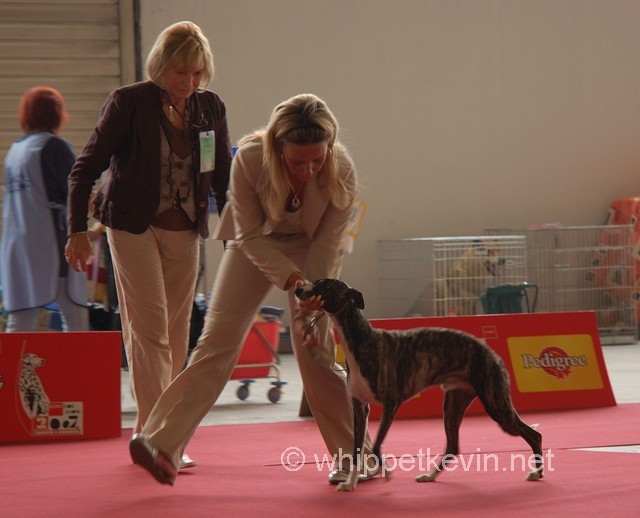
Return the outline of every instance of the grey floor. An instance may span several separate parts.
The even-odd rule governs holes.
[[[238,399],[236,393],[240,383],[235,380],[229,381],[219,399],[202,422],[203,426],[228,424],[263,423],[308,419],[299,416],[301,407],[302,385],[295,360],[292,354],[281,354],[280,359],[281,380],[288,382],[282,388],[282,395],[277,403],[270,402],[267,395],[272,379],[258,379],[251,385],[249,397],[244,400]],[[617,403],[640,402],[640,342],[632,345],[603,345],[603,352],[608,373]],[[122,428],[132,428],[135,417],[135,408],[129,385],[128,372],[122,370]]]
[[[202,426],[230,424],[261,423],[299,420],[304,418],[299,417],[302,395],[302,384],[295,359],[292,354],[280,354],[280,379],[286,383],[282,388],[280,400],[276,403],[272,403],[268,398],[268,391],[274,387],[270,384],[277,378],[267,378],[257,379],[250,385],[248,398],[241,400],[237,397],[237,391],[241,384],[238,380],[230,380],[212,409],[202,422]],[[121,374],[122,428],[132,428],[136,413],[134,401],[130,389],[128,372],[123,370]]]

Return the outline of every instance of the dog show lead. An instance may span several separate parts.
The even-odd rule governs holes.
[[[346,246],[346,234],[357,200],[357,177],[355,167],[345,148],[338,140],[338,123],[328,106],[313,94],[300,94],[276,106],[266,127],[242,138],[232,164],[228,200],[213,237],[227,242],[215,279],[202,333],[185,369],[163,392],[141,431],[130,440],[130,457],[161,483],[174,485],[181,455],[204,417],[211,409],[232,374],[246,337],[266,296],[274,286],[287,292],[290,312],[292,344],[309,405],[329,453],[335,456],[353,449],[353,420],[345,373],[336,366],[336,347],[326,319],[318,323],[315,348],[305,348],[302,327],[293,320],[301,306],[293,291],[313,279],[338,276]],[[348,470],[330,472],[328,482],[338,484],[347,480]],[[370,478],[376,472],[364,471],[360,480]],[[303,305],[313,308],[313,299]]]

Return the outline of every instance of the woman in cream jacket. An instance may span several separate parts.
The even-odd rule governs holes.
[[[325,103],[314,95],[304,94],[293,97],[276,107],[266,128],[243,138],[232,164],[228,201],[214,236],[227,242],[214,285],[203,332],[186,368],[163,393],[140,433],[131,440],[130,449],[133,460],[149,471],[159,482],[173,484],[181,455],[203,417],[208,413],[229,379],[256,314],[272,286],[287,291],[292,319],[301,307],[292,290],[297,286],[323,277],[337,277],[340,272],[345,234],[357,198],[357,178],[354,166],[345,149],[337,140],[338,124]],[[328,329],[328,318],[319,319],[317,341],[314,347],[305,347],[301,326],[292,324],[292,342],[308,402],[329,452],[336,456],[352,450],[352,412],[344,374],[335,366],[335,343]],[[346,477],[339,471],[330,474],[329,481],[336,484]]]

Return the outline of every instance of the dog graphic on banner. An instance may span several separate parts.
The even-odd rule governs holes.
[[[29,353],[22,356],[22,369],[19,378],[19,388],[20,400],[26,415],[33,420],[36,416],[47,415],[49,412],[50,400],[46,393],[39,377],[36,371],[37,368],[45,365],[46,361],[33,353]]]

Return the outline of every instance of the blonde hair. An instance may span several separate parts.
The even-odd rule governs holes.
[[[204,66],[204,74],[198,90],[203,91],[213,78],[214,72],[213,55],[208,41],[199,27],[190,21],[182,21],[173,24],[162,31],[157,38],[146,60],[146,71],[147,77],[164,89],[164,79],[165,73],[169,67],[176,66],[197,67],[202,59]]]
[[[337,140],[339,127],[336,119],[324,101],[312,94],[301,94],[290,98],[276,106],[266,127],[244,136],[239,140],[239,146],[249,143],[263,143],[263,167],[265,172],[258,182],[257,191],[264,202],[270,217],[275,220],[286,201],[290,189],[289,174],[282,157],[282,144],[306,145],[324,142],[328,143],[328,154],[321,170],[318,174],[318,181],[329,190],[332,203],[339,208],[346,208],[351,199],[345,182],[339,172],[352,167],[346,149]]]

